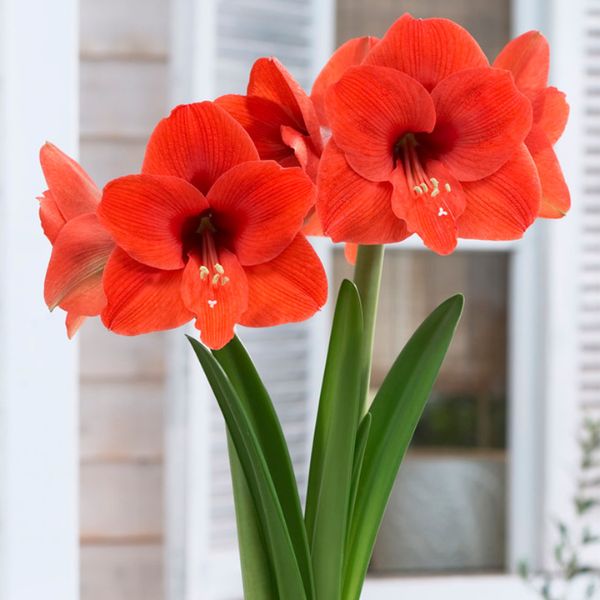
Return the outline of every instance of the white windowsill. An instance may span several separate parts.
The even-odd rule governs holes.
[[[463,575],[459,576],[411,578],[367,578],[361,600],[414,600],[481,600],[484,596],[486,600],[536,600],[540,597],[516,576],[503,575],[491,576],[473,576]]]

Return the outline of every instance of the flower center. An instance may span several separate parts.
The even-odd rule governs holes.
[[[207,302],[210,308],[213,310],[217,303],[214,293],[216,288],[224,286],[228,284],[230,279],[226,274],[223,265],[219,263],[219,259],[215,241],[215,236],[216,230],[212,222],[210,214],[201,218],[195,233],[200,237],[200,251],[201,265],[199,268],[199,274],[201,281],[210,287],[209,292],[209,298]]]
[[[408,187],[415,196],[422,196],[426,194],[434,198],[442,192],[448,193],[453,191],[449,182],[441,182],[434,177],[429,177],[422,165],[416,148],[418,144],[417,140],[413,134],[407,134],[400,139],[394,147],[394,154],[395,166],[401,161],[406,178]],[[438,216],[443,216],[448,213],[441,207],[440,212]]]

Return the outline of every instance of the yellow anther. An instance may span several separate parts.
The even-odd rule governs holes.
[[[420,186],[424,193],[428,192],[429,189],[426,183],[424,182],[420,184]]]
[[[204,280],[209,274],[209,270],[206,266],[202,265],[199,269],[201,279]]]
[[[439,181],[435,178],[431,177],[433,178],[430,178],[430,182],[433,184],[434,188],[438,188],[439,185]]]
[[[420,186],[415,185],[413,188],[413,191],[419,195],[423,194],[423,191]]]
[[[220,276],[218,273],[214,275],[212,279],[212,284],[214,285],[218,284]]]
[[[217,263],[214,266],[216,272],[221,275],[225,272],[223,267],[221,264]]]
[[[226,276],[223,276],[221,280],[221,285],[223,286],[227,284],[230,280],[230,278]]]
[[[431,193],[431,197],[433,197],[437,196],[440,192],[439,188],[436,187]]]
[[[449,183],[445,183],[444,187],[447,192],[451,192],[451,187]]]

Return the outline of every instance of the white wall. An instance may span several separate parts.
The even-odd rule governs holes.
[[[39,226],[36,198],[45,188],[38,162],[38,150],[47,138],[71,154],[77,153],[77,0],[3,0],[0,4],[0,370],[0,599],[5,600],[76,600],[78,594],[77,529],[77,344],[67,342],[63,317],[49,314],[43,302],[43,279],[50,248]]]

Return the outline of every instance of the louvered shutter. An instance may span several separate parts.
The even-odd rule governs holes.
[[[222,0],[217,2],[216,21],[216,62],[215,95],[244,92],[252,63],[260,56],[276,56],[285,64],[304,87],[310,86],[313,52],[310,39],[313,35],[312,4],[305,0]],[[299,485],[303,493],[306,484],[309,448],[313,425],[313,404],[316,390],[311,389],[311,323],[301,323],[266,329],[242,329],[239,333],[255,362],[275,403],[291,453]],[[237,543],[235,518],[223,420],[216,403],[212,403],[211,420],[210,546],[225,560],[232,560],[231,568],[237,567]],[[219,591],[215,589],[216,597],[220,599]]]
[[[185,471],[186,484],[175,481],[175,489],[170,491],[167,561],[170,600],[229,600],[242,598],[234,509],[223,419],[216,403],[206,388],[202,388],[204,408],[194,418],[194,396],[202,385],[197,382],[179,393],[188,394],[188,409],[171,410],[171,447],[178,456],[169,458],[171,477],[177,469]],[[195,16],[205,29],[194,34],[210,36],[210,48],[203,47],[201,41],[199,63],[206,61],[206,77],[195,86],[202,91],[191,94],[194,100],[207,95],[214,97],[227,93],[244,93],[252,63],[261,56],[277,56],[305,88],[309,88],[316,71],[326,59],[319,49],[328,47],[330,37],[325,29],[330,22],[331,0],[205,0],[203,5],[197,5]],[[240,328],[238,333],[245,343],[274,400],[288,442],[302,495],[305,491],[309,456],[322,359],[315,349],[323,347],[327,316],[325,312],[308,322],[263,329]],[[190,362],[188,368],[192,379],[199,366]],[[185,490],[186,499],[174,497],[179,490]],[[188,516],[182,519],[176,515],[179,507]],[[187,429],[187,441],[182,442],[180,433]],[[188,528],[202,540],[191,539]],[[175,374],[179,368],[176,364],[186,359],[175,359]],[[197,428],[189,422],[197,418]]]
[[[584,45],[585,75],[583,125],[585,136],[583,151],[584,182],[581,199],[581,273],[582,283],[581,288],[580,347],[581,357],[579,365],[581,381],[580,399],[582,408],[591,417],[600,418],[600,4],[591,0],[586,1],[586,25],[584,29]]]

